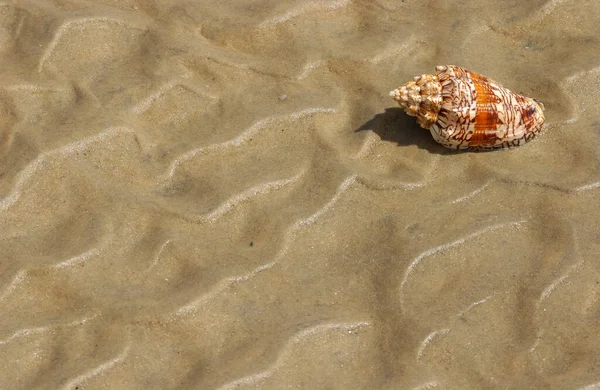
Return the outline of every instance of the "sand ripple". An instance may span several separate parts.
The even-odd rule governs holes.
[[[512,388],[598,388],[599,312],[600,126],[598,120],[600,72],[599,9],[595,1],[464,2],[461,8],[450,2],[349,1],[339,0],[226,2],[144,1],[34,1],[0,3],[0,304],[0,388],[20,389],[333,388],[353,389]],[[387,98],[387,91],[417,74],[431,71],[437,63],[456,63],[491,76],[517,91],[543,100],[547,108],[548,127],[540,139],[514,151],[491,153],[452,153],[443,149]]]

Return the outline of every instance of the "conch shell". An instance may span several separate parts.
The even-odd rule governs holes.
[[[544,121],[543,104],[536,100],[514,93],[493,80],[454,65],[436,66],[436,75],[424,74],[390,92],[390,96],[402,107],[408,115],[416,116],[418,124],[425,129],[429,129],[435,141],[450,149],[486,149],[509,148],[523,144],[531,140],[541,131]]]

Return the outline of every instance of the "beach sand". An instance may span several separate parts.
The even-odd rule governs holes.
[[[600,2],[589,0],[474,1],[324,0],[187,1],[105,0],[24,0],[0,3],[0,388],[6,389],[521,389],[526,388],[599,389],[600,379]],[[390,99],[387,92],[440,64],[456,64],[494,79],[512,90],[545,102],[547,123],[540,138],[513,150],[484,153],[455,153],[440,146]]]

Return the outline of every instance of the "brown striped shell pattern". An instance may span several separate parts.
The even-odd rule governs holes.
[[[418,124],[425,129],[429,129],[435,141],[450,149],[489,149],[508,148],[521,145],[531,140],[541,131],[544,121],[543,104],[536,100],[514,93],[493,80],[454,65],[437,66],[435,75],[424,74],[390,92],[390,96],[402,107],[408,115],[416,116]]]

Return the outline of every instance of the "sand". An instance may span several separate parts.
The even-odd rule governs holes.
[[[525,388],[600,389],[600,36],[600,3],[591,0],[471,1],[258,0],[254,1],[24,0],[0,3],[0,388],[7,389],[521,389]],[[499,81],[510,89],[545,102],[547,123],[541,137],[521,148],[488,153],[455,153],[440,146],[390,99],[387,92],[419,74],[432,72],[437,64],[457,64]]]

